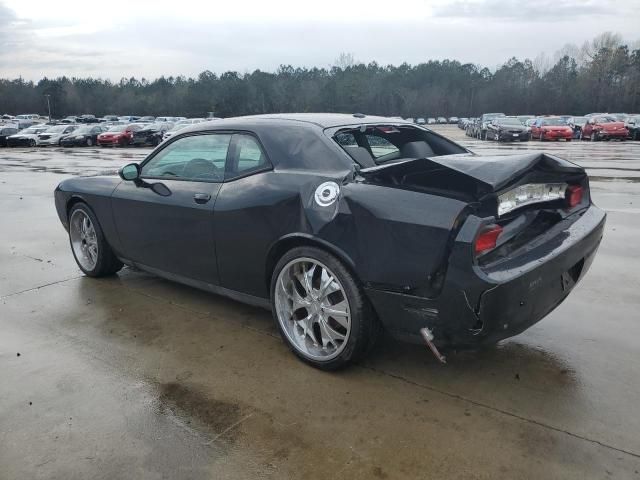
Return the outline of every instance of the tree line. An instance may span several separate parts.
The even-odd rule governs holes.
[[[617,34],[605,33],[579,47],[569,44],[556,54],[554,62],[540,56],[535,60],[511,58],[493,72],[485,67],[453,60],[432,60],[415,65],[383,66],[374,62],[367,64],[356,62],[350,54],[342,54],[332,68],[296,68],[284,64],[274,72],[255,71],[243,74],[231,71],[219,75],[206,70],[195,78],[179,77],[161,77],[154,80],[124,78],[117,82],[97,78],[44,78],[37,82],[0,78],[0,114],[47,113],[46,94],[51,102],[52,116],[57,118],[77,114],[163,115],[201,117],[212,111],[220,117],[277,112],[358,112],[378,115],[412,117],[441,116],[475,116],[485,112],[503,112],[507,114],[583,114],[591,112],[640,112],[640,48],[630,48]]]

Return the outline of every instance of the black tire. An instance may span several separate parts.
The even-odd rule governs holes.
[[[590,141],[593,142],[598,141],[597,136],[595,133],[596,132],[592,132],[590,136]]]
[[[30,139],[29,142],[29,147],[36,147],[37,145],[37,144],[36,140],[32,139]]]
[[[362,358],[375,344],[382,330],[381,325],[370,303],[366,297],[358,281],[355,277],[338,258],[322,249],[309,246],[295,247],[282,256],[276,265],[272,274],[270,290],[271,296],[272,314],[281,336],[293,353],[304,362],[316,368],[327,371],[335,371],[346,367]],[[344,348],[336,357],[326,361],[319,361],[307,357],[292,344],[283,330],[278,319],[275,304],[275,289],[278,277],[282,269],[293,260],[306,257],[316,260],[327,266],[337,278],[344,290],[348,301],[351,318],[351,329]]]
[[[86,142],[86,146],[88,147],[92,147],[93,146],[93,142],[92,138],[87,138]]]
[[[87,276],[94,277],[102,277],[112,275],[119,271],[123,267],[123,263],[116,257],[106,240],[98,220],[89,206],[86,203],[80,202],[73,205],[69,212],[68,218],[71,219],[74,212],[81,209],[90,219],[94,227],[98,243],[98,259],[95,266],[92,270],[85,269],[78,260],[70,240],[70,244],[72,252],[78,266]]]

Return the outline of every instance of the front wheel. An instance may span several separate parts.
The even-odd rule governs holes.
[[[79,267],[86,275],[93,277],[100,277],[113,274],[120,270],[123,265],[114,254],[106,240],[96,217],[87,204],[83,203],[75,204],[69,213],[69,236],[72,252]]]
[[[345,367],[363,356],[374,343],[379,331],[378,321],[372,308],[355,278],[342,262],[330,253],[315,247],[297,247],[286,253],[279,261],[273,273],[271,283],[271,295],[272,311],[281,335],[292,351],[301,359],[312,366],[325,370],[335,370]]]
[[[36,140],[32,139],[30,139],[29,142],[29,146],[32,147],[36,147],[37,144]]]
[[[88,147],[92,147],[93,146],[93,142],[92,138],[87,138],[86,140],[86,144]]]
[[[592,132],[590,136],[590,141],[593,142],[597,141],[597,136],[595,132]]]

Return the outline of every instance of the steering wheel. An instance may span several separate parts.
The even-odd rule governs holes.
[[[183,176],[187,178],[214,177],[216,173],[219,169],[214,163],[208,160],[201,158],[194,158],[188,162],[185,166],[183,170]]]

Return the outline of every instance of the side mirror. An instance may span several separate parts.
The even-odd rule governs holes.
[[[139,179],[140,175],[140,168],[139,164],[135,163],[131,163],[124,166],[118,171],[119,175],[123,180],[128,181],[134,181]]]

